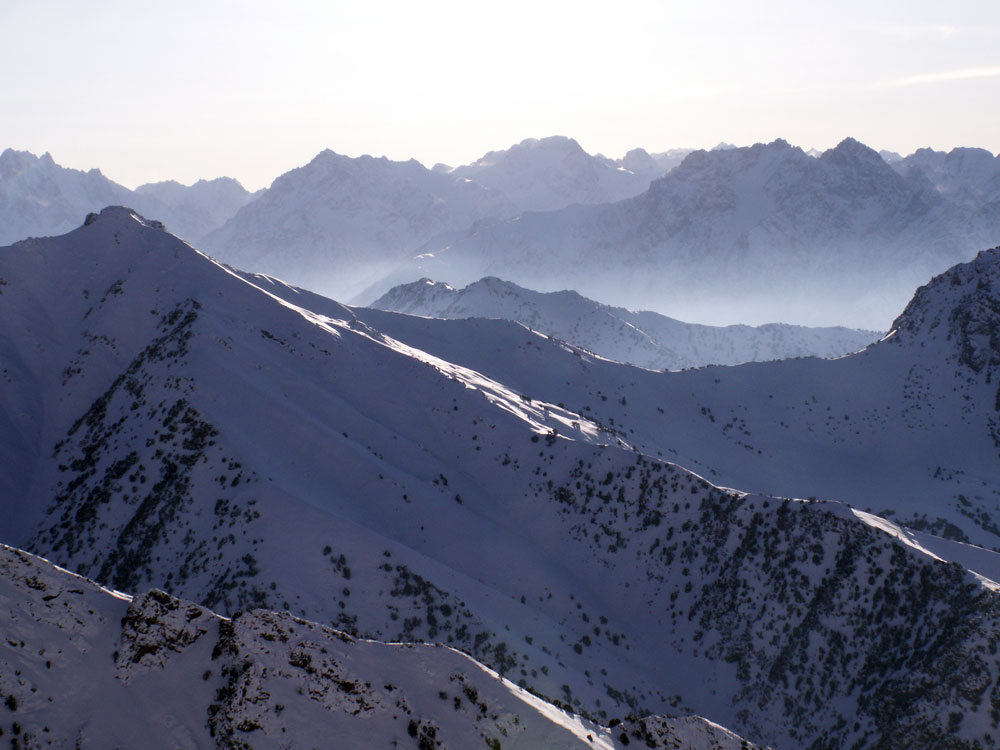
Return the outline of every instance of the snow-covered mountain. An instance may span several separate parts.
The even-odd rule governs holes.
[[[519,322],[533,329],[604,357],[650,369],[673,370],[716,364],[728,365],[809,356],[831,358],[858,351],[881,337],[880,333],[844,328],[809,328],[784,324],[771,324],[755,327],[740,325],[717,327],[686,323],[649,311],[635,312],[594,302],[572,291],[539,293],[493,277],[488,277],[457,290],[444,283],[425,279],[396,287],[370,305],[377,309],[436,318],[501,318]]]
[[[0,699],[4,703],[0,727],[17,746],[178,748],[183,747],[321,747],[335,739],[337,748],[524,746],[538,749],[591,748],[611,750],[639,742],[647,747],[692,750],[738,750],[752,746],[718,726],[697,717],[627,719],[611,729],[557,707],[520,688],[458,651],[440,645],[410,646],[361,640],[291,615],[259,610],[226,619],[156,589],[134,598],[104,589],[30,554],[0,545],[0,593],[5,640],[0,647]]]
[[[630,152],[620,164],[605,157],[588,154],[574,139],[561,136],[553,136],[540,139],[527,139],[505,150],[491,151],[473,163],[455,168],[451,173],[503,193],[522,211],[550,211],[574,204],[592,204],[612,202],[636,195],[646,190],[651,180],[660,176],[666,171],[645,151],[637,150]]]
[[[437,234],[466,228],[482,218],[512,216],[517,209],[500,193],[452,174],[428,170],[416,161],[398,162],[367,156],[351,158],[325,150],[306,165],[282,175],[260,197],[238,211],[224,226],[203,239],[205,249],[230,264],[280,276],[291,281],[349,298],[412,254],[416,248]]]
[[[654,155],[649,154],[645,149],[636,148],[629,151],[620,159],[613,161],[617,166],[641,178],[646,184],[642,189],[631,194],[637,194],[648,188],[648,184],[662,176],[673,167],[677,166],[690,151],[678,149],[675,157],[671,157],[670,152]]]
[[[689,148],[674,148],[666,151],[651,154],[651,156],[661,169],[663,174],[665,174],[681,163],[685,157],[696,149]]]
[[[220,227],[241,208],[261,193],[251,193],[233,178],[222,177],[211,180],[200,180],[188,186],[172,181],[145,184],[135,188],[133,202],[138,210],[148,215],[161,216],[171,233],[196,244],[208,233]]]
[[[188,187],[173,181],[143,185],[133,191],[108,179],[97,168],[87,172],[61,167],[48,152],[39,157],[25,151],[8,149],[0,153],[0,244],[7,244],[32,236],[50,236],[64,233],[79,225],[79,216],[98,211],[107,205],[130,204],[149,214],[158,216],[174,234],[196,243],[208,232],[220,226],[238,209],[254,198],[235,179],[221,178],[209,181],[202,180]]]
[[[913,179],[925,178],[946,198],[977,211],[991,204],[993,213],[1000,211],[1000,158],[985,149],[975,148],[955,148],[949,152],[937,151],[925,147],[904,158],[891,162],[898,172]]]
[[[968,505],[943,510],[972,535],[991,512],[998,460],[988,421],[996,398],[990,338],[997,252],[926,287],[890,339],[851,357],[660,373],[612,363],[500,320],[438,320],[348,308],[265,277],[234,273],[126,209],[107,209],[68,235],[0,248],[0,290],[5,312],[0,339],[0,536],[123,591],[138,592],[156,586],[227,614],[253,607],[284,609],[361,637],[448,643],[519,683],[605,722],[626,713],[702,715],[759,743],[780,747],[986,746],[997,731],[990,692],[1000,676],[996,554],[912,531],[834,502],[791,501],[720,488],[654,454],[685,449],[702,470],[710,461],[752,480],[809,474],[824,451],[851,486],[897,509],[923,507],[960,486]],[[272,647],[250,616],[246,643]],[[815,478],[832,488],[831,468]],[[940,476],[922,471],[936,457]],[[986,581],[943,559],[976,569]]]
[[[885,149],[879,150],[879,155],[889,164],[894,164],[904,158],[902,155],[897,152]]]
[[[632,308],[649,308],[684,319],[710,323],[765,323],[777,320],[808,325],[842,324],[876,329],[885,327],[920,282],[1000,239],[1000,223],[987,216],[973,217],[938,193],[926,180],[908,180],[897,173],[875,152],[850,138],[816,159],[780,140],[747,148],[695,152],[643,194],[611,205],[575,206],[544,214],[528,213],[511,220],[480,223],[462,235],[426,245],[413,263],[372,290],[371,300],[395,284],[426,276],[460,286],[492,274],[545,291],[572,288],[583,294]]]
[[[575,356],[556,363],[523,341],[517,357],[496,349],[463,347],[449,333],[459,321],[391,317],[377,311],[355,311],[367,322],[394,337],[488,375],[534,397],[559,402],[612,428],[640,451],[669,458],[719,484],[783,496],[833,498],[898,519],[904,525],[991,548],[1000,547],[998,417],[994,364],[998,359],[996,309],[1000,309],[1000,250],[981,253],[974,262],[954,267],[921,289],[885,340],[853,356],[832,360],[806,359],[660,374]],[[967,564],[1000,578],[992,555]]]
[[[721,146],[709,152],[670,151],[654,154],[635,148],[618,161],[586,153],[572,138],[554,137],[529,140],[454,169],[362,157],[354,160],[325,151],[307,165],[281,176],[269,190],[252,195],[227,178],[184,186],[167,182],[128,190],[98,173],[62,169],[49,158],[8,150],[0,158],[0,242],[67,231],[85,213],[110,203],[127,203],[161,219],[170,231],[230,263],[272,274],[344,299],[369,302],[395,285],[426,276],[460,286],[492,274],[547,292],[571,287],[590,297],[706,323],[789,323],[884,328],[918,283],[1000,240],[1000,198],[995,157],[980,149],[957,149],[948,155],[924,149],[892,165],[851,138],[815,159],[781,141],[747,148]]]
[[[0,245],[5,245],[30,236],[45,236],[65,233],[79,225],[80,216],[108,205],[128,202],[130,190],[106,178],[97,168],[86,172],[65,168],[57,165],[50,154],[46,153],[38,157],[26,151],[16,151],[9,148],[0,153]]]
[[[606,203],[637,195],[681,159],[681,149],[652,156],[639,148],[617,161],[585,152],[574,139],[555,136],[526,140],[505,150],[491,151],[473,163],[453,168],[440,164],[429,170],[414,160],[399,162],[369,157],[351,158],[326,150],[308,164],[282,175],[255,201],[235,214],[221,229],[206,236],[200,246],[228,263],[270,274],[345,299],[353,299],[400,266],[407,267],[419,248],[428,242],[445,243],[482,221],[512,218],[523,211],[546,211],[574,204]]]

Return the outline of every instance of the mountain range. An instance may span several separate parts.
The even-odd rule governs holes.
[[[572,204],[595,204],[613,202],[641,193],[647,189],[651,181],[667,171],[656,159],[641,149],[631,150],[620,163],[599,155],[591,156],[573,139],[554,136],[541,139],[527,139],[505,150],[491,151],[473,163],[455,168],[451,174],[499,191],[508,197],[520,212],[556,210]],[[622,166],[627,161],[632,167]]]
[[[62,167],[47,152],[39,158],[28,152],[8,148],[0,154],[0,243],[6,244],[32,236],[47,236],[65,233],[79,224],[79,217],[109,205],[127,204],[159,218],[177,235],[196,243],[208,232],[218,227],[238,209],[256,197],[231,178],[201,180],[188,187],[172,181],[141,185],[133,191],[108,179],[97,168],[86,172]]]
[[[539,293],[493,277],[487,277],[460,290],[443,283],[425,279],[395,287],[369,306],[377,309],[436,318],[500,318],[519,322],[532,329],[610,359],[650,369],[673,370],[717,364],[724,365],[812,356],[831,358],[859,351],[882,336],[878,333],[844,328],[809,328],[784,324],[771,324],[755,327],[740,325],[717,327],[685,323],[650,311],[634,312],[597,303],[571,291]]]
[[[320,289],[337,289],[348,295],[358,292],[408,258],[409,250],[444,232],[462,229],[483,218],[515,215],[517,210],[502,193],[453,175],[427,169],[417,161],[398,162],[365,156],[355,159],[326,150],[304,166],[278,177],[264,195],[241,209],[220,228],[205,238],[204,247],[212,254],[239,267],[272,274]]]
[[[647,189],[652,179],[661,175],[679,155],[669,152],[655,157],[635,149],[624,158],[638,170],[633,171],[606,157],[586,153],[573,138],[551,137],[542,139],[528,139],[505,150],[492,151],[471,164],[453,168],[441,166],[429,170],[414,160],[399,162],[369,157],[351,158],[326,150],[305,166],[280,176],[262,197],[235,214],[223,227],[205,237],[201,246],[215,256],[239,267],[270,274],[345,299],[353,298],[409,262],[416,249],[435,238],[450,236],[484,220],[512,218],[523,212],[556,209],[573,204],[595,204],[630,197]]]
[[[1000,159],[984,149],[974,148],[956,148],[949,152],[937,151],[923,147],[905,158],[901,157],[892,162],[893,168],[901,174],[914,180],[925,179],[943,196],[960,205],[968,207],[975,211],[997,213],[1000,200]]]
[[[872,150],[850,138],[816,158],[780,140],[747,148],[694,152],[642,194],[616,203],[580,206],[486,222],[426,244],[410,264],[368,292],[370,301],[393,285],[425,276],[459,286],[491,274],[544,291],[572,288],[585,295],[631,308],[644,307],[688,320],[710,323],[763,323],[779,321],[809,325],[839,324],[884,329],[918,283],[1000,240],[996,211],[984,206],[958,205],[917,174],[905,178]]]
[[[636,148],[620,159],[588,154],[570,137],[530,139],[455,168],[323,152],[306,165],[280,176],[269,188],[252,195],[226,177],[186,187],[164,182],[128,191],[94,170],[86,173],[60,168],[50,159],[8,149],[0,159],[0,242],[68,231],[79,216],[109,204],[127,204],[162,221],[170,231],[228,263],[272,275],[336,298],[368,305],[396,285],[428,277],[459,287],[492,275],[541,291],[575,290],[586,296],[631,309],[644,308],[685,320],[718,325],[784,322],[812,326],[846,325],[883,331],[920,282],[1000,241],[1000,179],[996,157],[981,149],[963,148],[947,153],[922,149],[909,156],[878,153],[850,138],[824,153],[805,152],[780,140],[743,149],[723,144],[711,151],[676,150],[653,155]]]
[[[0,293],[5,313],[0,341],[0,497],[5,498],[0,537],[120,591],[164,590],[132,601],[141,621],[156,620],[174,595],[233,617],[242,654],[294,623],[286,615],[235,615],[253,607],[287,611],[358,638],[446,643],[477,658],[503,676],[608,728],[621,715],[700,715],[771,747],[988,747],[995,743],[998,621],[996,531],[998,310],[1000,306],[1000,251],[985,252],[921,287],[884,340],[855,355],[662,373],[608,361],[505,320],[437,320],[346,306],[276,280],[226,268],[127,208],[108,208],[67,235],[0,248]],[[307,661],[289,649],[250,658],[249,675],[274,668],[273,681],[236,684],[281,695],[282,671],[321,660],[310,644]],[[197,675],[215,635],[176,659],[176,674]],[[240,703],[232,716],[278,732],[282,720]],[[398,675],[408,662],[372,645],[370,657]],[[148,646],[166,656],[176,615]],[[219,619],[181,604],[192,630]],[[297,625],[341,664],[318,625]],[[114,623],[125,603],[95,607]],[[502,683],[489,700],[521,700]],[[406,681],[408,704],[427,689]],[[128,640],[111,627],[100,638]]]

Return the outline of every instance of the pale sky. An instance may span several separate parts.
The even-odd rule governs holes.
[[[843,2],[615,0],[471,2],[467,0],[385,1],[129,0],[0,0],[0,146],[51,154],[59,164],[82,169],[96,168],[129,187],[148,181],[174,178],[184,183],[229,174],[254,190],[327,148],[353,156],[364,154],[458,165],[531,136],[571,135],[589,152],[618,157],[631,148],[710,147],[723,140],[742,146],[781,137],[801,147],[828,148],[847,136],[906,154],[923,145],[945,150],[962,145],[1000,151],[1000,3],[995,0],[847,0]]]

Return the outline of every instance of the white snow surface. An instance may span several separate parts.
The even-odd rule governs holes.
[[[934,747],[949,736],[968,747],[996,730],[982,691],[1000,679],[995,650],[1000,611],[990,586],[949,559],[998,581],[994,552],[924,540],[917,547],[865,522],[840,503],[783,501],[766,495],[838,499],[906,526],[989,547],[993,544],[997,487],[995,318],[1000,252],[988,252],[920,289],[888,338],[857,355],[661,373],[614,363],[502,320],[435,320],[347,307],[268,277],[229,270],[126,208],[109,208],[66,236],[0,247],[0,499],[0,537],[130,594],[158,587],[228,615],[256,608],[283,610],[369,639],[441,642],[463,650],[510,679],[608,724],[627,713],[701,715],[776,749],[807,746],[821,739],[834,745]]]
[[[0,727],[22,745],[95,748],[322,747],[335,738],[338,749],[414,746],[474,748],[499,742],[501,747],[552,750],[567,748],[621,749],[621,733],[651,739],[648,747],[721,750],[750,747],[735,735],[703,719],[654,717],[624,723],[615,732],[533,696],[464,654],[440,645],[415,646],[360,640],[290,615],[256,609],[229,620],[157,590],[133,598],[124,598],[23,551],[0,544],[0,621],[5,639],[0,645],[0,693],[4,701]]]
[[[567,357],[557,366],[547,354],[522,346],[517,360],[503,354],[503,346],[493,350],[451,345],[458,338],[444,334],[463,325],[480,330],[479,338],[502,336],[500,323],[391,317],[374,311],[355,311],[374,326],[511,385],[613,426],[636,449],[675,461],[720,485],[788,497],[839,499],[867,511],[887,514],[903,525],[992,549],[1000,546],[998,465],[995,369],[1000,358],[994,336],[997,300],[1000,296],[1000,250],[982,252],[974,262],[957,266],[922,288],[884,340],[854,355],[832,360],[810,358],[663,374],[631,369],[585,356]],[[995,580],[1000,573],[991,562],[983,574]]]

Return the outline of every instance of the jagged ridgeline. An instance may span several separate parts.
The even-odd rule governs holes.
[[[476,317],[515,320],[533,329],[609,359],[650,369],[673,370],[717,364],[724,365],[812,356],[831,358],[859,351],[882,336],[878,332],[839,328],[810,328],[785,324],[716,326],[689,324],[650,311],[636,312],[601,304],[571,291],[539,293],[493,277],[486,277],[458,291],[443,283],[425,279],[395,287],[369,305],[376,309],[447,319]]]
[[[663,312],[688,321],[856,326],[879,329],[887,325],[921,282],[998,241],[996,164],[989,178],[963,198],[940,182],[938,188],[917,168],[899,174],[871,148],[849,138],[815,158],[782,140],[741,148],[693,152],[646,191],[617,202],[525,213],[515,219],[484,222],[428,241],[388,278],[370,288],[365,304],[397,285],[425,276],[459,286],[493,275],[543,292],[570,288],[606,303]],[[956,173],[944,182],[971,188],[976,179]]]
[[[1000,612],[993,585],[871,526],[841,504],[790,501],[720,489],[680,467],[629,449],[627,425],[622,431],[386,334],[347,308],[286,289],[284,300],[226,269],[125,209],[110,209],[68,236],[7,247],[0,256],[3,300],[12,313],[3,344],[7,370],[0,396],[10,438],[0,445],[11,513],[2,532],[61,565],[134,592],[154,587],[230,614],[251,608],[283,609],[359,637],[448,643],[532,691],[607,726],[626,715],[699,714],[774,748],[992,747],[1000,736],[1000,660],[996,653]],[[532,344],[557,372],[584,356],[540,336]],[[503,339],[477,339],[480,328],[449,320],[456,346],[496,348]],[[297,627],[287,616],[253,615],[280,628]]]
[[[668,458],[722,485],[778,496],[836,499],[893,519],[901,525],[994,550],[1000,547],[1000,452],[997,448],[997,388],[995,366],[998,348],[996,310],[1000,308],[1000,252],[991,249],[935,278],[920,289],[885,339],[858,353],[830,361],[807,358],[664,374],[617,366],[564,346],[561,359],[535,335],[508,335],[502,322],[432,320],[357,309],[356,314],[378,330],[423,350],[481,372],[543,400],[560,403],[611,428],[639,451]],[[936,551],[996,580],[1000,575],[997,556],[954,546],[947,552],[937,544]],[[459,329],[502,344],[493,348],[464,346]]]
[[[618,748],[630,745],[691,750],[734,750],[755,746],[698,717],[627,719],[612,729],[558,709],[513,686],[468,657],[446,647],[394,645],[359,640],[290,615],[259,610],[226,620],[199,606],[155,590],[131,599],[113,594],[21,551],[0,545],[0,593],[5,599],[5,647],[0,654],[0,732],[15,746],[174,748],[180,746],[240,748],[328,746],[333,737],[338,748],[405,747],[427,750],[450,747],[502,748],[517,745],[546,750],[560,748]]]

